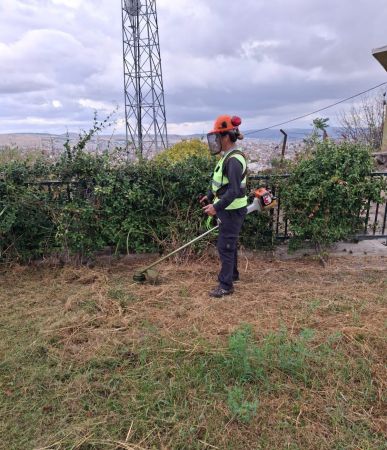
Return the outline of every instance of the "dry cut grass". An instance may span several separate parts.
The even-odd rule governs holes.
[[[189,263],[169,263],[162,266],[159,285],[133,284],[131,275],[140,262],[123,260],[112,265],[91,268],[15,267],[0,275],[0,373],[1,449],[127,449],[131,448],[196,449],[384,449],[387,435],[386,404],[386,361],[387,259],[382,257],[332,259],[324,269],[314,260],[279,261],[265,257],[241,255],[241,280],[234,295],[219,301],[209,299],[206,292],[215,284],[218,262],[208,257]]]

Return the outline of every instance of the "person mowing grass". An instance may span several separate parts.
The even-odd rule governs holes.
[[[206,195],[200,199],[204,212],[209,216],[216,216],[220,222],[217,247],[221,263],[221,268],[218,278],[219,285],[209,292],[209,297],[221,298],[234,292],[233,284],[239,280],[237,248],[239,236],[247,211],[246,181],[247,169],[247,164],[245,156],[237,145],[237,141],[244,138],[238,129],[242,122],[239,117],[226,115],[217,117],[213,129],[207,135],[209,148],[212,155],[220,154],[221,158],[216,165],[213,175],[211,189]]]

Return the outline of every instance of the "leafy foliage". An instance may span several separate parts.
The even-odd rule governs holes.
[[[315,149],[316,145],[322,140],[326,140],[328,137],[327,128],[329,128],[329,118],[318,118],[318,117],[313,120],[312,124],[313,128],[311,133],[307,137],[303,139],[304,147],[305,145],[306,152],[308,152]],[[322,137],[321,135],[322,132]]]
[[[187,141],[177,144],[151,161],[127,162],[127,155],[118,149],[113,153],[94,154],[87,152],[86,147],[92,136],[103,127],[107,119],[100,123],[95,120],[94,127],[79,137],[78,142],[72,146],[67,142],[64,150],[56,162],[40,158],[7,160],[0,165],[0,261],[27,261],[55,253],[68,258],[73,255],[88,259],[96,250],[112,247],[116,253],[131,252],[165,251],[182,244],[204,231],[205,218],[197,201],[199,192],[205,192],[211,178],[214,162],[205,144],[198,140]],[[367,199],[377,200],[382,188],[381,182],[370,179],[371,159],[367,149],[354,144],[335,144],[329,141],[321,142],[291,169],[293,173],[287,185],[281,187],[282,204],[289,219],[293,234],[292,245],[309,239],[319,248],[348,236],[362,224],[359,214],[364,208]],[[254,248],[275,244],[271,213],[247,216],[240,242],[246,247]],[[201,248],[206,242],[201,242],[195,249]]]
[[[150,161],[127,162],[127,156],[118,150],[114,153],[94,154],[86,152],[86,145],[108,119],[100,123],[95,119],[94,128],[80,136],[78,142],[72,146],[67,142],[64,150],[57,161],[39,159],[8,161],[0,166],[0,261],[26,261],[56,253],[67,259],[73,254],[83,259],[108,246],[114,248],[115,252],[134,252],[163,251],[181,244],[203,232],[205,218],[197,201],[198,193],[206,191],[215,161],[209,154],[207,146],[199,140],[185,141],[177,144]],[[251,245],[259,240],[263,242],[267,237],[263,232],[268,224],[267,218],[257,217],[248,220],[242,242],[246,245]],[[202,242],[197,245],[196,250],[206,244]]]
[[[35,184],[26,185],[23,183],[34,177],[26,163],[18,161],[13,161],[2,167],[3,179],[0,179],[0,209],[2,213],[0,219],[0,260],[6,258],[11,255],[15,258],[29,258],[37,254],[43,254],[52,237],[54,231],[53,226],[50,220],[45,200],[45,196]],[[41,175],[41,171],[39,165],[35,164],[33,173]]]
[[[126,156],[121,153],[97,155],[85,151],[86,144],[101,125],[96,123],[94,129],[80,137],[79,142],[72,147],[67,143],[57,162],[47,161],[20,161],[8,162],[0,167],[0,259],[26,261],[55,252],[68,256],[75,254],[84,257],[107,246],[113,246],[116,251],[139,252],[162,250],[180,243],[188,238],[196,236],[202,228],[204,219],[197,201],[198,194],[208,185],[213,164],[209,158],[187,155],[185,159],[170,162],[166,160],[127,162]],[[56,179],[60,184],[50,184],[50,179]]]
[[[191,140],[184,140],[176,144],[170,148],[162,152],[155,157],[155,161],[160,162],[174,163],[183,161],[192,157],[196,157],[211,160],[215,159],[209,153],[207,144],[201,140],[197,139],[193,139]]]
[[[282,203],[289,221],[292,234],[291,244],[295,247],[303,241],[310,240],[319,251],[323,251],[329,244],[348,237],[363,226],[364,220],[360,217],[369,200],[374,201],[380,201],[380,194],[383,189],[383,182],[379,179],[371,178],[372,162],[368,149],[364,146],[348,143],[336,144],[327,140],[316,144],[315,150],[310,153],[293,168],[292,173],[282,190]]]

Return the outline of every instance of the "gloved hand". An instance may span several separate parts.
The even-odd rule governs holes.
[[[201,194],[199,194],[198,199],[202,207],[206,206],[210,203],[209,202],[207,195]]]

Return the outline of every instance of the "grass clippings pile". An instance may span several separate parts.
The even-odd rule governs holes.
[[[241,259],[241,280],[234,295],[219,301],[208,299],[207,292],[214,284],[219,264],[211,259],[177,265],[171,263],[162,266],[160,285],[139,285],[132,282],[133,264],[119,261],[110,267],[80,268],[16,268],[0,274],[0,449],[211,449],[384,449],[387,435],[386,402],[386,355],[387,267],[385,257],[332,259],[324,270],[314,261],[272,261],[250,257]]]

